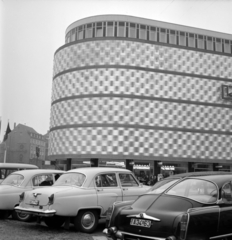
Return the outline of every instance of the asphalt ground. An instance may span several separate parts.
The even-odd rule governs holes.
[[[88,234],[77,232],[71,223],[69,230],[65,230],[63,227],[59,229],[51,229],[46,226],[43,222],[39,224],[35,222],[22,222],[9,218],[4,220],[0,220],[0,240],[75,240],[105,240],[107,239],[102,232],[105,227],[104,222],[100,221],[97,230],[92,234]]]

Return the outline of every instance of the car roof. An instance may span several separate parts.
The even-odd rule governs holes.
[[[65,173],[65,171],[52,169],[28,169],[26,170],[22,170],[13,172],[10,174],[16,174],[27,175],[31,175],[45,173]]]
[[[123,172],[128,173],[128,172],[130,173],[131,171],[127,169],[116,168],[102,167],[87,167],[85,168],[78,168],[67,171],[70,172],[77,172],[82,173],[88,175],[90,174],[91,175],[93,174],[94,175],[98,173],[111,172]]]
[[[0,163],[0,168],[27,168],[34,169],[38,169],[38,166],[30,164],[16,163]]]
[[[197,176],[195,177],[199,176],[203,176],[218,175],[232,175],[232,173],[228,172],[216,171],[205,171],[203,172],[190,172],[186,173],[178,174],[173,175],[163,179],[167,179],[180,178],[188,177]]]

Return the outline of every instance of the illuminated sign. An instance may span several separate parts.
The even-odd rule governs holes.
[[[162,168],[160,169],[165,170],[170,170],[174,171],[175,169],[175,167],[173,166],[169,166],[165,165],[160,167]]]
[[[148,163],[141,164],[139,163],[135,163],[134,166],[133,170],[134,169],[150,169],[150,164]]]

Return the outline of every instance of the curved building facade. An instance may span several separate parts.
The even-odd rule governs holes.
[[[91,159],[124,160],[129,159],[142,165],[147,161],[153,170],[161,162],[165,165],[185,168],[188,172],[198,164],[207,165],[211,171],[217,166],[223,165],[230,170],[232,133],[231,123],[232,117],[232,107],[230,97],[227,92],[232,82],[232,35],[152,20],[129,16],[113,15],[103,15],[86,18],[75,22],[67,28],[65,42],[55,53],[49,143],[49,153],[50,159]],[[225,99],[221,98],[224,93]]]

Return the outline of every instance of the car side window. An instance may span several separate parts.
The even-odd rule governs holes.
[[[33,178],[32,180],[33,186],[37,187],[42,186],[49,186],[53,185],[53,178],[52,174],[41,174],[43,175],[38,175]]]
[[[232,204],[232,188],[231,183],[226,183],[222,188],[221,195],[223,202],[227,203]]]
[[[136,181],[133,175],[131,174],[119,174],[119,176],[122,187],[132,187],[139,186],[139,185]]]
[[[104,174],[98,175],[95,179],[95,183],[97,187],[116,187],[118,186],[116,178],[116,175],[111,173],[109,174]]]

